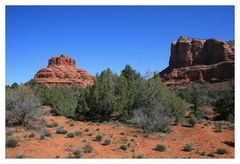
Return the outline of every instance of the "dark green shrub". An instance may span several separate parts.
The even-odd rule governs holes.
[[[53,114],[55,115],[59,115],[69,117],[74,117],[75,115],[75,110],[77,106],[78,88],[74,87],[39,87],[36,91],[37,96],[40,98],[43,105],[50,105],[53,110]]]
[[[217,154],[228,154],[228,151],[227,150],[223,148],[219,148],[218,150],[217,148]]]
[[[120,145],[120,149],[124,150],[125,152],[128,148],[128,146],[124,144],[122,145]]]
[[[82,135],[82,131],[78,130],[76,131],[75,132],[75,136],[81,136]]]
[[[188,144],[184,145],[183,150],[189,152],[195,149],[194,148],[194,147],[192,143],[186,143]]]
[[[6,147],[9,148],[13,148],[17,146],[18,142],[18,140],[14,137],[8,137],[6,140]]]
[[[206,155],[210,157],[215,157],[215,153],[211,152],[210,152]]]
[[[195,126],[197,122],[197,118],[193,115],[191,114],[188,120],[188,122],[192,127],[196,127]]]
[[[74,138],[75,137],[75,133],[73,132],[69,132],[65,135],[69,138]]]
[[[222,124],[220,123],[216,123],[215,126],[215,132],[222,132]]]
[[[56,130],[56,133],[59,134],[67,134],[68,131],[66,129],[65,130],[63,126],[58,126]]]
[[[234,122],[234,113],[235,115],[234,108],[234,90],[230,90],[230,91],[223,92],[225,93],[221,96],[222,97],[218,99],[215,104],[215,109],[219,114],[220,112],[221,119],[228,120],[232,122],[233,124]]]
[[[166,151],[166,146],[164,145],[158,144],[159,145],[155,145],[157,146],[153,149],[160,152],[162,152]]]
[[[86,153],[92,153],[93,149],[90,143],[86,144],[83,148],[83,152]]]
[[[101,141],[103,137],[103,135],[104,134],[100,133],[96,135],[95,140],[96,141]]]
[[[112,138],[106,138],[103,143],[103,145],[106,145],[104,146],[109,145],[110,145],[112,141]]]

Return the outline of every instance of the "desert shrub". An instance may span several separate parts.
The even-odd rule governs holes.
[[[6,135],[9,136],[16,132],[16,128],[6,128]]]
[[[93,149],[93,148],[90,143],[87,143],[83,148],[83,152],[86,153],[92,153]]]
[[[215,126],[215,132],[222,132],[222,124],[220,123],[216,123]]]
[[[136,105],[136,109],[134,110],[133,115],[131,122],[135,123],[145,131],[157,131],[168,132],[170,129],[170,123],[172,119],[177,123],[181,122],[184,117],[184,113],[186,108],[184,101],[177,97],[162,84],[161,79],[156,78],[154,79],[144,80],[144,78],[141,82],[138,91],[138,93],[135,105]]]
[[[112,138],[108,137],[110,138],[106,138],[103,143],[103,145],[106,145],[104,146],[109,145],[110,145],[112,141]]]
[[[7,137],[6,142],[6,147],[9,148],[13,148],[17,146],[18,142],[18,140],[14,137]]]
[[[86,135],[89,136],[93,136],[93,134],[94,133],[90,132]]]
[[[74,87],[39,87],[36,92],[36,95],[40,98],[43,105],[49,105],[54,110],[52,111],[54,115],[60,115],[68,117],[74,117],[75,115],[75,110],[77,106],[78,88]]]
[[[112,117],[113,113],[117,113],[117,105],[115,93],[115,88],[117,77],[118,76],[109,69],[106,70],[102,71],[100,75],[97,74],[95,78],[94,79],[94,84],[90,89],[90,93],[88,107],[89,105],[90,110],[87,115],[91,119],[93,119],[99,121],[109,121]]]
[[[21,158],[26,158],[26,156],[22,154],[18,154],[17,153],[16,158],[23,159]]]
[[[80,119],[86,119],[84,118],[88,117],[88,115],[90,111],[90,109],[88,103],[88,99],[90,99],[89,96],[90,96],[90,92],[89,88],[83,88],[79,90],[79,94],[77,102],[77,106],[75,112],[75,118]]]
[[[48,123],[45,125],[49,128],[57,127],[58,125],[58,123],[54,122],[50,123]]]
[[[153,149],[160,152],[162,152],[166,151],[166,146],[161,144],[160,144],[156,145],[157,146]]]
[[[89,128],[87,128],[83,131],[88,132],[89,132]]]
[[[219,114],[220,112],[221,119],[227,120],[232,122],[233,124],[234,122],[234,112],[235,114],[234,109],[234,90],[231,90],[227,92],[223,92],[225,93],[221,96],[222,97],[218,99],[215,104],[215,109]]]
[[[97,128],[96,131],[99,131],[101,129]]]
[[[67,134],[68,131],[62,126],[58,126],[56,130],[56,133],[59,134]]]
[[[40,108],[40,101],[35,97],[34,93],[30,88],[23,86],[19,86],[19,87],[11,89],[7,89],[6,92],[6,119],[7,125],[13,125],[11,124],[20,125],[25,125],[30,121],[35,121],[39,119],[42,114],[42,112]]]
[[[81,130],[77,130],[76,132],[75,130],[75,136],[81,136],[82,135],[82,131]]]
[[[52,134],[51,133],[47,128],[42,128],[44,127],[40,128],[39,133],[40,133],[40,137],[43,138],[47,137],[51,137]]]
[[[178,95],[185,100],[193,104],[193,112],[195,116],[195,117],[199,118],[203,118],[204,116],[204,114],[201,108],[205,101],[206,92],[201,88],[196,85],[192,84],[194,85],[189,85],[186,89],[178,91]]]
[[[221,148],[217,149],[217,154],[228,154],[228,151],[224,148]]]
[[[210,157],[215,157],[215,153],[211,152],[210,152],[206,155]]]
[[[168,116],[164,115],[164,111],[163,113],[161,113],[163,109],[157,110],[159,109],[153,108],[141,108],[134,111],[134,117],[130,120],[145,131],[143,132],[151,132],[156,131],[169,132],[170,128],[170,119]],[[160,107],[161,109],[161,106],[157,106]]]
[[[121,144],[119,148],[125,151],[128,149],[128,146],[125,144],[122,145]]]
[[[69,138],[74,138],[75,137],[75,133],[73,132],[69,132],[65,135]]]
[[[197,122],[197,118],[193,115],[191,114],[188,120],[188,122],[192,127],[196,127],[195,126]]]
[[[188,144],[184,145],[183,150],[189,152],[195,149],[194,148],[194,147],[192,143],[186,143]]]
[[[82,150],[80,149],[74,149],[73,152],[75,158],[81,158],[81,156]]]
[[[100,133],[96,135],[95,140],[96,141],[101,141],[103,137],[103,135],[104,134]]]

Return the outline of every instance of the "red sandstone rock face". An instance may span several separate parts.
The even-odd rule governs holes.
[[[180,37],[177,42],[172,42],[171,49],[171,54],[169,63],[169,67],[159,73],[161,77],[166,80],[166,84],[170,86],[173,85],[186,85],[191,82],[219,82],[229,80],[234,78],[234,45],[230,43],[214,39],[203,40],[197,39],[193,39],[186,37]]]
[[[49,86],[64,86],[73,85],[83,87],[85,87],[93,84],[93,76],[89,74],[86,70],[82,69],[77,69],[76,66],[76,61],[71,58],[64,55],[60,55],[62,56],[56,56],[51,58],[48,62],[48,66],[38,71],[34,77],[35,80],[40,83]]]

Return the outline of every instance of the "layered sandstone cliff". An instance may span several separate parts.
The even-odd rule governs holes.
[[[181,36],[177,41],[172,42],[171,47],[171,54],[169,64],[167,68],[160,72],[160,76],[165,80],[167,85],[186,85],[192,82],[210,82],[210,83],[226,81],[234,78],[234,52],[235,50],[233,42],[225,42],[220,40],[214,39],[209,39],[205,40],[199,39],[194,39],[186,37]]]
[[[86,70],[82,69],[77,69],[76,66],[76,61],[71,58],[64,55],[60,55],[62,56],[56,56],[49,59],[47,67],[40,70],[35,74],[34,79],[35,80],[40,83],[49,86],[74,86],[85,87],[93,84],[93,76],[89,74]]]

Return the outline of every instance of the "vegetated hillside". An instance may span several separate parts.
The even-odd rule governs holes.
[[[172,42],[171,47],[171,54],[168,67],[160,72],[160,76],[165,80],[165,84],[173,88],[183,88],[187,86],[191,82],[203,84],[206,83],[217,83],[227,81],[234,79],[234,55],[235,51],[234,42],[227,42],[215,39],[209,39],[205,40],[201,39],[196,39],[182,36],[176,41]]]
[[[55,86],[53,87],[40,84],[33,79],[24,85],[13,84],[12,86],[6,86],[6,123],[7,127],[6,136],[6,157],[19,158],[23,157],[30,158],[64,158],[68,157],[73,158],[166,158],[207,158],[209,157],[230,158],[234,157],[234,89],[224,92],[205,92],[196,85],[190,86],[187,90],[183,90],[176,92],[169,90],[162,82],[162,80],[158,75],[153,78],[143,76],[128,65],[122,70],[120,75],[115,74],[109,68],[96,75],[93,80],[93,84],[86,87],[72,86],[65,87]],[[211,114],[203,107],[210,104],[213,114]],[[50,109],[46,111],[42,106],[50,106]],[[108,125],[114,122],[121,122],[116,125]],[[209,115],[214,115],[212,121],[210,121]]]

